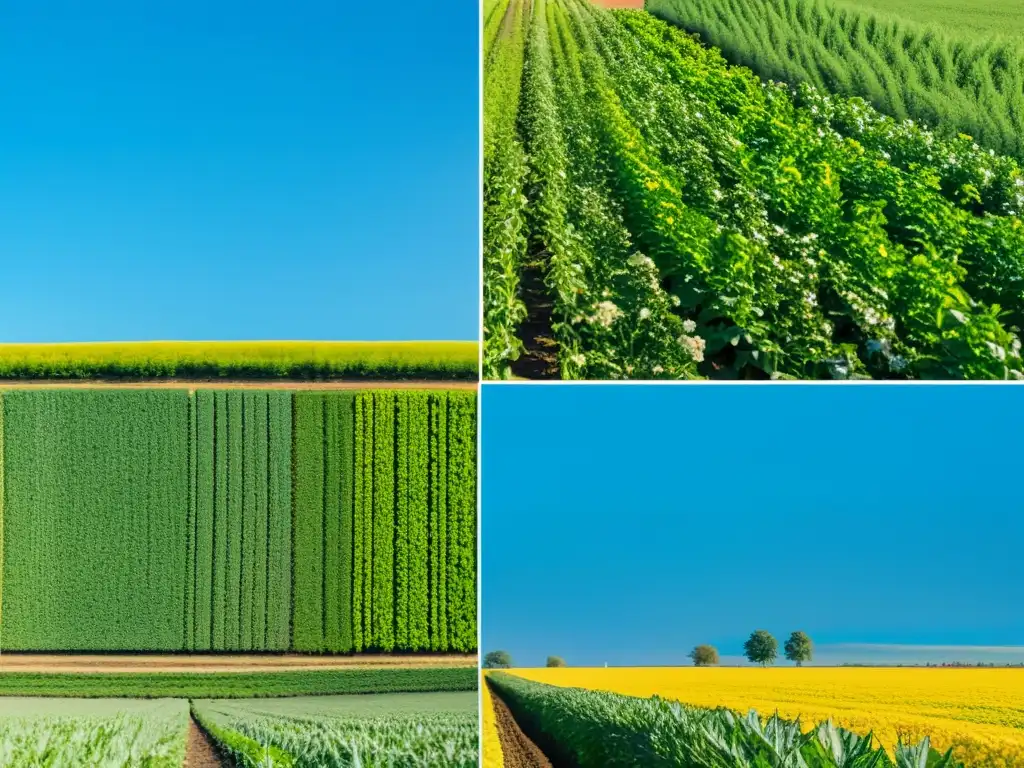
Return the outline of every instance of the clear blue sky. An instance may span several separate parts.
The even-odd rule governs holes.
[[[506,649],[520,666],[542,666],[547,654],[562,655],[570,665],[684,664],[690,648],[707,641],[734,662],[751,630],[766,628],[782,641],[791,630],[805,630],[818,645],[820,662],[865,661],[1024,660],[1024,508],[1020,488],[1024,390],[1016,386],[625,386],[489,386],[482,387],[482,651]]]
[[[7,4],[0,27],[0,244],[4,262],[0,341],[57,341],[143,339],[474,339],[478,338],[479,220],[478,3],[464,0],[439,7],[305,0],[285,5],[261,1],[55,2]]]

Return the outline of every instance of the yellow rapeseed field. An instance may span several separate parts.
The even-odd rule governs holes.
[[[481,694],[482,728],[481,744],[483,759],[483,768],[502,768],[504,763],[502,750],[497,729],[494,710],[489,688],[486,684],[482,674],[480,685]]]
[[[857,733],[872,731],[890,751],[900,736],[915,741],[927,735],[938,749],[955,748],[958,758],[973,768],[1021,768],[1024,764],[1024,669],[828,668],[609,668],[516,669],[514,673],[528,679],[556,685],[611,691],[639,697],[659,696],[703,707],[724,706],[744,712],[752,708],[765,717],[777,710],[784,719],[799,719],[809,727],[827,718]]]

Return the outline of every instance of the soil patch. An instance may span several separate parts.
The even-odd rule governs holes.
[[[263,380],[183,379],[169,379],[134,381],[94,379],[82,380],[18,380],[12,379],[0,380],[0,389],[55,389],[130,388],[170,388],[267,389],[303,390],[396,389],[475,389],[479,385],[477,381],[423,380],[384,381],[368,379],[360,380],[307,380],[303,381],[272,379]]]
[[[186,755],[182,768],[220,768],[231,764],[221,759],[212,741],[198,725],[195,720],[190,718],[187,740]]]
[[[520,283],[520,292],[528,312],[527,317],[519,327],[517,332],[524,346],[523,352],[510,366],[513,376],[525,379],[559,379],[558,362],[558,345],[554,338],[552,327],[553,299],[548,295],[544,280],[547,254],[533,260],[523,267]]]
[[[476,655],[414,655],[306,656],[297,654],[265,655],[258,654],[206,655],[189,654],[173,655],[142,654],[138,655],[112,654],[33,654],[5,653],[0,656],[0,673],[122,673],[175,672],[179,673],[266,672],[313,669],[366,669],[452,667],[477,667]]]
[[[507,706],[492,686],[491,697],[495,712],[496,724],[505,768],[552,768],[552,764],[542,751],[522,730]]]

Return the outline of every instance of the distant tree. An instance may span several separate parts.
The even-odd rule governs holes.
[[[550,656],[547,658],[546,667],[566,667],[567,665],[563,658],[556,656]]]
[[[508,652],[501,650],[486,653],[482,664],[483,668],[494,669],[510,668],[512,665],[512,658]]]
[[[755,630],[744,644],[744,652],[747,659],[753,663],[761,664],[763,666],[774,662],[777,656],[778,645],[776,639],[768,632],[764,630]]]
[[[794,631],[786,642],[784,646],[785,657],[789,660],[795,662],[797,666],[801,666],[803,662],[811,661],[813,652],[813,645],[811,640],[807,634],[801,631]]]
[[[690,653],[689,656],[693,662],[694,666],[703,666],[716,665],[720,662],[717,650],[714,646],[704,644],[696,646]]]

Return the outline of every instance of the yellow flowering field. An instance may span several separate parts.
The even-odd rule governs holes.
[[[753,708],[764,717],[777,710],[784,719],[799,718],[808,727],[831,717],[838,725],[862,734],[871,730],[890,751],[899,736],[915,741],[929,735],[933,745],[943,751],[953,746],[960,760],[973,768],[1008,768],[1024,766],[1024,669],[832,668],[685,668],[606,668],[514,669],[514,673],[527,679],[555,685],[610,691],[640,697],[659,696],[703,707],[725,706],[743,712]]]
[[[483,768],[501,768],[504,764],[503,755],[498,733],[493,705],[489,688],[486,684],[483,675],[481,675],[480,689],[481,695],[482,728],[481,743],[483,762]]]

